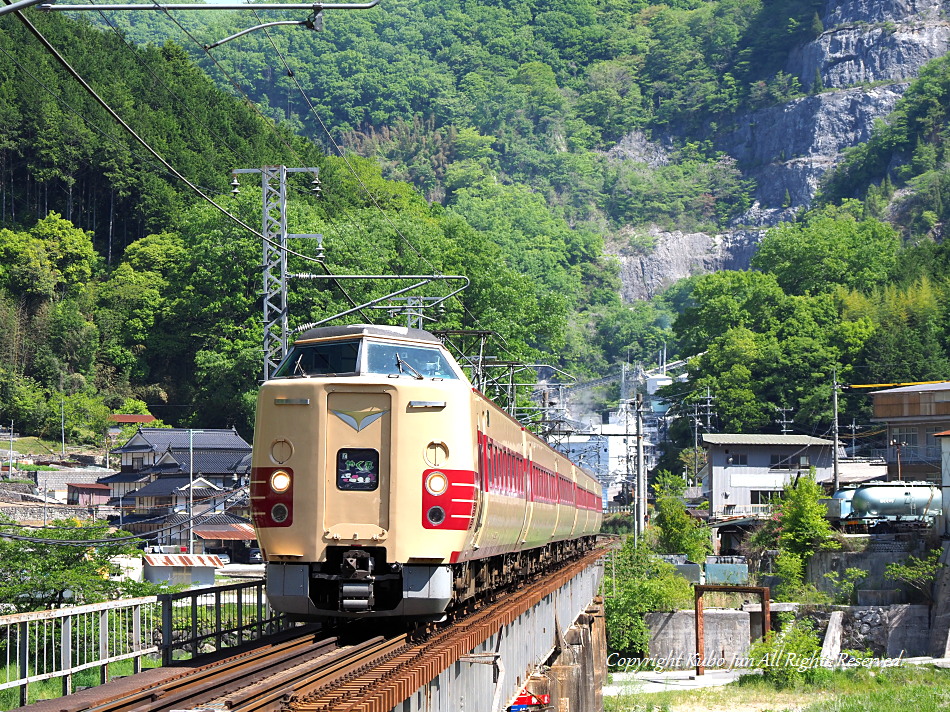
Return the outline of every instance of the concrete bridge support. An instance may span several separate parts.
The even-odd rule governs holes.
[[[547,703],[529,709],[548,712],[602,712],[601,690],[606,672],[606,649],[603,604],[597,594],[603,571],[603,564],[599,563],[586,570],[517,618],[512,624],[503,626],[460,660],[450,665],[442,673],[395,708],[393,712],[504,712],[524,689]]]

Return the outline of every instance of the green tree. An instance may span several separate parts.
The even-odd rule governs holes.
[[[940,561],[942,550],[938,548],[930,551],[923,557],[910,556],[905,562],[896,562],[889,564],[885,567],[885,578],[908,585],[919,593],[929,605],[933,600],[933,585],[938,573],[945,566]]]
[[[665,471],[659,471],[654,486],[655,496],[654,515],[651,523],[657,530],[657,542],[659,552],[669,554],[685,554],[691,562],[704,562],[706,555],[712,552],[711,536],[707,526],[687,513],[683,497],[687,485],[683,478]]]
[[[826,515],[826,508],[820,501],[825,495],[812,473],[800,476],[785,486],[778,507],[779,514],[778,547],[795,555],[806,564],[815,551],[822,550],[836,549],[840,547],[833,537],[833,531]]]
[[[125,532],[114,532],[105,524],[58,520],[41,530],[4,525],[3,534],[27,537],[27,541],[0,536],[0,602],[9,609],[19,612],[45,610],[83,603],[95,603],[120,598],[131,593],[145,595],[140,584],[116,579],[122,571],[114,556],[140,556],[141,552],[134,545],[134,540],[120,538],[130,536]],[[90,541],[89,545],[58,544],[57,541]]]
[[[646,613],[665,610],[669,611],[691,605],[693,599],[691,585],[675,571],[673,566],[664,562],[651,552],[641,537],[638,542],[633,536],[627,536],[621,548],[613,553],[603,585],[608,645],[613,651],[632,654],[647,654],[649,643],[649,631],[643,618]]]
[[[889,225],[873,218],[860,221],[847,211],[835,208],[814,214],[801,223],[786,223],[770,230],[752,261],[753,267],[774,275],[780,286],[789,294],[814,294],[834,290],[837,285],[865,291],[887,282],[897,263],[897,257],[901,242],[895,230]]]

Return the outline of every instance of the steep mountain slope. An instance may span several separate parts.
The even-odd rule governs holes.
[[[938,0],[854,0],[845,3],[827,2],[820,17],[824,30],[814,39],[791,51],[783,70],[815,94],[735,116],[728,126],[707,127],[702,137],[712,139],[716,148],[735,158],[744,175],[755,180],[755,205],[735,221],[736,228],[717,234],[654,231],[655,248],[647,254],[626,254],[618,251],[625,299],[648,298],[678,278],[719,269],[747,267],[763,229],[793,217],[800,208],[811,206],[823,176],[841,161],[843,150],[869,140],[874,122],[889,115],[910,81],[928,61],[944,55],[950,46],[950,27],[943,15],[949,4]]]

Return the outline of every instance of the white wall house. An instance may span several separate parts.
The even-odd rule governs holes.
[[[714,518],[757,515],[765,512],[772,498],[781,491],[786,484],[801,474],[807,474],[814,466],[818,482],[830,481],[833,476],[833,441],[802,435],[722,434],[703,434],[703,443],[707,450],[707,462],[701,471],[703,495],[710,502],[710,516]]]

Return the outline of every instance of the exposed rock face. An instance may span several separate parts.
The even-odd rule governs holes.
[[[900,83],[867,88],[857,88],[809,96],[778,106],[767,108],[742,117],[737,128],[717,140],[717,147],[737,159],[745,174],[757,182],[756,199],[763,210],[742,217],[743,224],[772,225],[787,217],[782,208],[809,205],[817,190],[821,177],[838,162],[844,149],[869,139],[874,120],[891,112],[908,84]],[[790,198],[789,206],[785,205],[786,198]]]
[[[828,0],[822,19],[826,28],[835,25],[854,23],[898,22],[910,19],[918,19],[924,21],[939,21],[947,8],[947,3],[938,0]]]
[[[763,233],[753,230],[738,230],[718,235],[701,233],[665,232],[653,228],[649,233],[655,240],[655,245],[649,254],[632,254],[625,250],[610,250],[619,259],[622,288],[621,296],[626,301],[647,299],[661,292],[679,279],[724,269],[747,269]]]
[[[908,85],[924,64],[950,51],[950,0],[828,0],[820,16],[826,31],[790,54],[784,71],[799,78],[804,88],[811,88],[819,75],[824,91],[780,105],[735,117],[733,127],[715,137],[716,148],[735,158],[746,176],[756,180],[755,206],[737,221],[737,230],[720,235],[653,232],[657,241],[651,254],[620,254],[624,299],[650,298],[680,277],[727,268],[747,268],[763,232],[748,227],[765,228],[791,218],[800,207],[810,206],[823,175],[840,160],[844,149],[869,139],[874,121],[890,113]],[[630,136],[609,153],[613,158],[658,163],[641,136]],[[888,82],[874,86],[865,86],[873,82]]]
[[[813,41],[791,53],[784,71],[799,77],[803,87],[812,88],[818,74],[824,88],[840,88],[878,81],[901,81],[913,78],[924,64],[946,53],[950,47],[950,27],[945,18],[945,3],[935,0],[879,0],[853,0],[847,3],[828,3],[822,21],[827,30]]]

